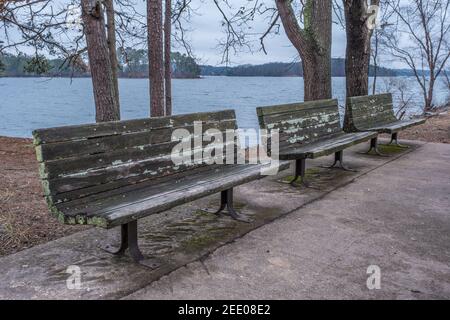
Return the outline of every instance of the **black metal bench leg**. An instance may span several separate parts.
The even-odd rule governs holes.
[[[409,146],[403,145],[398,142],[398,132],[396,132],[392,134],[390,143],[389,144],[389,145],[393,145],[401,148],[409,148]]]
[[[301,159],[297,159],[295,165],[295,172],[293,180],[289,183],[293,186],[297,186],[301,185],[307,188],[311,188],[310,182],[309,184],[305,179],[306,175],[306,160],[307,159],[303,158]],[[300,177],[301,179],[300,183],[297,183],[297,181]]]
[[[214,214],[219,214],[226,209],[227,212],[230,217],[234,219],[239,221],[248,223],[252,222],[252,220],[242,215],[236,211],[233,205],[233,188],[230,188],[230,189],[222,191],[221,194],[221,204],[219,210],[215,211],[212,212],[206,209],[202,211]]]
[[[371,154],[372,151],[377,155],[384,157],[388,156],[384,154],[379,151],[378,144],[378,137],[374,138],[372,138],[370,142],[370,149],[366,152],[362,154]]]
[[[123,255],[128,248],[130,255],[135,262],[150,268],[155,269],[159,267],[160,263],[156,259],[144,257],[138,246],[138,237],[137,220],[121,225],[121,246],[117,249],[112,249],[112,247],[108,245],[101,248],[114,255]]]
[[[325,168],[332,169],[336,168],[341,169],[345,171],[356,172],[357,172],[357,170],[351,169],[345,166],[344,162],[343,161],[343,150],[342,150],[335,153],[335,160],[332,166]],[[339,163],[339,166],[336,165]]]
[[[119,247],[115,247],[108,244],[100,246],[102,247],[100,248],[109,253],[115,255],[121,255],[125,253],[126,249],[128,249],[128,229],[126,224],[122,225],[121,226],[121,242]]]

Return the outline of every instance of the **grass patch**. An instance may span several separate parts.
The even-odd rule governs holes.
[[[197,251],[202,249],[217,241],[217,238],[211,236],[207,234],[199,234],[201,235],[196,235],[188,239],[181,242],[181,246],[183,250],[190,251]]]
[[[311,168],[307,169],[305,174],[305,178],[312,177],[320,173],[320,169],[318,168]],[[294,176],[292,175],[288,175],[290,176],[283,177],[280,181],[284,183],[290,183],[294,178]]]
[[[380,152],[387,155],[391,154],[395,154],[403,152],[408,149],[393,145],[389,145],[379,144],[378,147]]]

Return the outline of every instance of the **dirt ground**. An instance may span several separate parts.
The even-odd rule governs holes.
[[[398,134],[400,139],[415,140],[430,142],[445,143],[450,144],[450,111],[440,115],[429,118],[427,122],[420,126],[410,128]]]
[[[85,226],[67,226],[61,224],[49,214],[43,195],[38,175],[37,162],[35,158],[34,148],[30,139],[0,137],[0,256],[9,254],[77,232],[86,228]],[[430,118],[425,125],[408,129],[400,134],[400,139],[416,140],[432,142],[450,143],[450,114],[448,113]]]
[[[48,213],[47,205],[42,195],[42,190],[38,175],[37,162],[35,158],[34,148],[30,139],[0,137],[0,256],[9,254],[74,233],[87,227],[75,227],[62,225]]]

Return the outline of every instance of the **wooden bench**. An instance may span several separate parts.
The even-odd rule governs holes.
[[[399,146],[401,146],[398,142],[398,132],[410,127],[422,124],[426,122],[425,118],[406,120],[398,120],[394,113],[392,95],[391,93],[382,94],[369,96],[351,97],[347,98],[347,117],[349,132],[353,132],[372,131],[380,133],[386,133],[391,134],[391,139],[390,144],[394,143]],[[378,155],[379,153],[376,140],[371,142],[371,146],[368,152],[375,151]]]
[[[345,133],[341,127],[337,100],[324,100],[275,106],[263,107],[257,108],[260,127],[269,131],[274,130],[279,130],[279,160],[296,160],[295,173],[295,177],[290,183],[294,185],[300,176],[302,185],[308,186],[305,180],[306,159],[309,158],[313,159],[335,153],[335,163],[329,168],[335,168],[338,162],[343,170],[351,170],[344,166],[343,159],[343,150],[353,145],[376,138],[377,132]]]
[[[233,187],[261,178],[262,165],[213,164],[207,165],[206,158],[199,162],[186,161],[181,164],[175,164],[171,157],[172,149],[181,141],[174,141],[172,135],[175,129],[187,129],[190,139],[203,138],[207,129],[218,129],[220,134],[237,128],[234,110],[227,111],[181,115],[175,116],[62,127],[37,130],[33,132],[40,172],[46,200],[51,211],[62,222],[68,224],[88,224],[106,228],[121,226],[121,246],[117,249],[106,247],[110,253],[123,254],[128,247],[131,256],[136,261],[152,268],[158,267],[158,263],[151,259],[145,259],[138,247],[137,234],[137,220],[221,191],[221,201],[218,213],[226,209],[231,217],[245,221],[249,221],[233,209]],[[203,124],[199,137],[195,135],[194,122]],[[238,140],[234,138],[231,142],[231,149],[234,153],[238,147]],[[223,136],[223,149],[230,148],[230,143]],[[225,157],[224,154],[213,155],[208,159]],[[203,150],[194,150],[193,154],[199,151],[201,157]]]

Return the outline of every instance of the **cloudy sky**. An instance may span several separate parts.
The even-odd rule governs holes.
[[[188,36],[189,42],[191,43],[194,54],[199,60],[200,64],[221,65],[222,53],[218,47],[219,41],[225,37],[222,27],[222,15],[214,4],[212,0],[192,0],[192,6],[196,11],[191,17],[190,23],[184,25],[189,29]],[[279,35],[270,35],[266,38],[265,45],[268,54],[263,54],[258,40],[259,36],[254,37],[254,43],[252,53],[247,50],[239,52],[235,55],[230,56],[231,65],[244,64],[260,64],[270,62],[287,62],[298,61],[298,54],[289,41],[285,34],[281,25]],[[346,41],[345,32],[339,24],[333,24],[332,55],[335,58],[345,58],[345,53]],[[267,17],[258,16],[252,23],[252,31],[256,34],[262,34],[267,29],[269,22]],[[222,6],[223,10],[230,14],[238,9],[240,5],[254,3],[249,0],[227,0],[232,7],[231,9]],[[80,4],[77,0],[55,0],[51,5],[59,9],[66,8],[72,3]],[[146,0],[134,0],[136,10],[146,16]],[[274,0],[264,0],[270,6],[274,4]],[[28,47],[23,49],[28,53],[33,53],[32,49]],[[398,66],[385,61],[384,66]],[[184,49],[175,46],[174,50],[181,51]]]
[[[217,47],[219,40],[224,38],[221,24],[223,19],[219,11],[214,4],[212,0],[193,0],[193,6],[196,10],[196,14],[192,16],[191,23],[188,27],[190,28],[189,38],[196,56],[200,59],[203,64],[217,65],[221,63],[222,53]],[[232,64],[259,64],[269,62],[291,62],[298,59],[298,55],[295,49],[285,35],[281,25],[281,27],[279,35],[271,35],[266,39],[265,44],[268,53],[266,56],[260,49],[259,42],[255,40],[253,52],[244,51],[230,57]],[[333,25],[333,46],[332,57],[345,57],[345,33],[340,25]],[[261,18],[257,18],[252,25],[254,33],[261,33],[265,31],[268,25],[268,21]],[[247,3],[247,0],[228,0],[235,10],[243,3]],[[140,11],[145,9],[145,3],[141,0],[136,0]],[[270,4],[274,1],[268,0],[267,3]],[[233,10],[227,10],[229,12],[235,11]],[[222,8],[226,10],[226,6]]]

